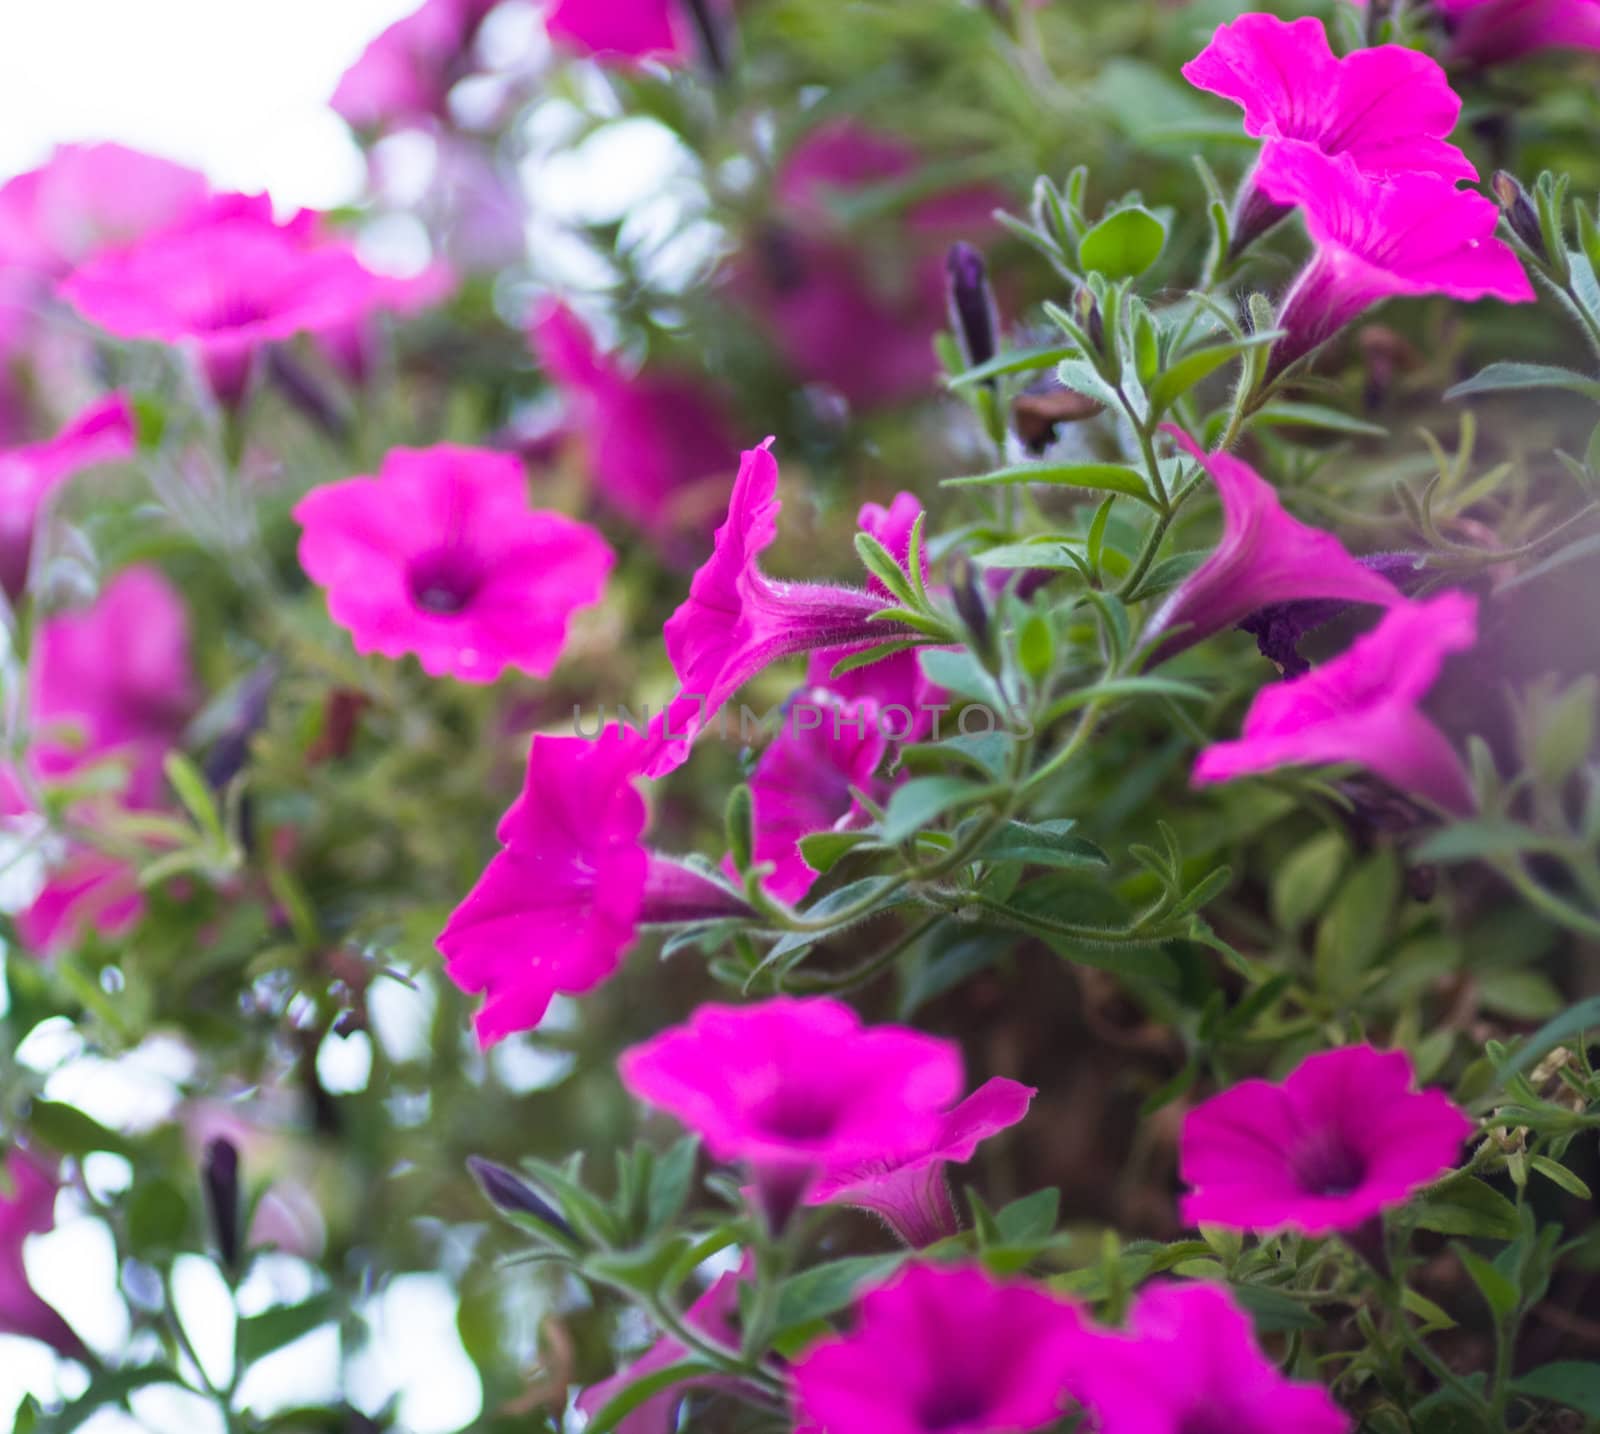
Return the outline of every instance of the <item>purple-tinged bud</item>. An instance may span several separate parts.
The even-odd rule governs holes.
[[[988,608],[977,573],[971,564],[963,558],[957,562],[953,574],[951,592],[956,610],[976,649],[988,664],[991,647],[991,626]]]
[[[731,21],[717,0],[684,0],[684,5],[699,41],[701,53],[708,71],[717,78],[724,78],[731,72]]]
[[[477,1156],[467,1158],[468,1169],[491,1204],[504,1213],[530,1216],[567,1242],[578,1243],[575,1232],[554,1206],[518,1175],[498,1164]]]
[[[1093,292],[1085,285],[1078,288],[1074,297],[1074,305],[1080,322],[1097,352],[1104,352],[1104,320]]]
[[[206,1206],[213,1238],[222,1267],[231,1276],[237,1276],[240,1256],[240,1209],[239,1154],[236,1146],[226,1138],[218,1137],[207,1143],[203,1156],[202,1177]]]
[[[985,261],[978,250],[967,244],[958,242],[949,249],[946,260],[948,309],[951,325],[959,341],[968,368],[976,367],[994,358],[998,351],[998,314],[987,276]]]
[[[1502,169],[1495,172],[1491,180],[1491,187],[1508,225],[1519,240],[1540,260],[1548,258],[1539,216],[1526,190],[1512,174]]]

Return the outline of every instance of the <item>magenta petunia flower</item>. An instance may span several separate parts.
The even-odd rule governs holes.
[[[752,1172],[763,1206],[776,1226],[817,1180],[842,1167],[854,1168],[871,1159],[898,1160],[930,1147],[936,1141],[943,1112],[957,1099],[963,1084],[963,1061],[955,1044],[895,1025],[864,1028],[853,1008],[830,998],[779,998],[749,1007],[702,1004],[688,1021],[624,1052],[618,1064],[623,1083],[634,1096],[669,1113],[702,1136],[715,1159],[745,1162]]]
[[[0,190],[0,266],[23,269],[42,276],[58,277],[102,251],[119,247],[187,218],[205,204],[209,191],[204,175],[176,163],[113,143],[57,146],[47,164],[9,180]]]
[[[1404,1203],[1416,1190],[1453,1169],[1475,1124],[1439,1090],[1415,1091],[1412,1063],[1403,1051],[1379,1052],[1369,1045],[1356,1045],[1308,1056],[1280,1085],[1256,1078],[1239,1083],[1195,1107],[1186,1117],[1180,1142],[1180,1174],[1193,1190],[1181,1203],[1185,1222],[1259,1231],[1291,1229],[1315,1236],[1356,1228],[1384,1210]]]
[[[591,528],[561,514],[531,508],[522,463],[512,455],[443,444],[429,449],[394,449],[385,457],[378,477],[354,477],[313,489],[293,511],[301,525],[300,560],[309,577],[327,590],[332,619],[350,632],[358,651],[393,657],[415,654],[428,674],[477,683],[494,682],[509,665],[545,677],[560,658],[573,612],[600,601],[615,555]]]
[[[76,473],[96,465],[115,462],[130,456],[136,448],[136,428],[132,410],[124,394],[112,394],[84,410],[53,439],[0,453],[0,588],[15,602],[25,589],[39,515],[52,493]]]
[[[379,310],[404,308],[412,290],[403,282],[367,269],[347,242],[325,231],[319,216],[305,210],[286,223],[275,222],[267,196],[226,195],[183,222],[126,247],[94,257],[63,281],[59,291],[85,318],[119,338],[175,344],[195,355],[220,401],[237,405],[247,390],[257,353],[266,345],[303,333],[320,334],[349,330]]]
[[[1267,13],[1249,13],[1218,27],[1212,40],[1181,72],[1193,86],[1235,102],[1243,110],[1245,133],[1263,139],[1267,149],[1282,143],[1306,143],[1328,154],[1347,154],[1363,173],[1377,177],[1406,172],[1432,173],[1453,180],[1477,178],[1475,167],[1447,137],[1454,128],[1462,105],[1439,65],[1425,54],[1393,43],[1360,49],[1341,59],[1334,55],[1321,21],[1311,16],[1287,22]],[[1236,206],[1233,245],[1239,251],[1290,211],[1246,180]]]
[[[1282,300],[1276,325],[1288,332],[1273,347],[1268,370],[1275,375],[1311,352],[1370,307],[1393,295],[1442,294],[1465,301],[1493,297],[1512,303],[1533,301],[1533,288],[1511,248],[1495,236],[1499,207],[1475,191],[1457,189],[1451,180],[1424,174],[1398,174],[1381,181],[1362,174],[1349,155],[1328,156],[1308,145],[1277,145],[1269,147],[1256,171],[1256,183],[1274,201],[1301,206],[1316,253]]]
[[[1504,63],[1550,48],[1600,50],[1600,0],[1438,0],[1436,7],[1450,36],[1449,57],[1482,66]],[[1353,0],[1363,6],[1367,0]]]
[[[5,1167],[11,1193],[0,1192],[0,1333],[40,1340],[67,1357],[86,1361],[90,1358],[81,1340],[57,1311],[32,1290],[23,1259],[24,1242],[30,1235],[46,1233],[53,1228],[57,1180],[36,1157],[14,1146],[5,1155]]]
[[[1234,1434],[1346,1434],[1352,1423],[1322,1386],[1288,1380],[1258,1346],[1250,1319],[1222,1285],[1161,1281],[1141,1289],[1129,1314],[1127,1335],[1098,1335],[1085,1342],[1071,1380],[1098,1434],[1187,1434],[1191,1431],[1224,1430]]]
[[[781,730],[761,754],[749,779],[753,809],[755,862],[774,864],[763,886],[782,901],[794,902],[806,896],[818,874],[805,863],[799,848],[800,839],[818,832],[843,830],[864,823],[867,817],[852,788],[881,799],[885,787],[874,778],[887,746],[878,709],[869,701],[847,702],[822,688],[808,688],[798,692],[785,709]]]
[[[1419,795],[1455,812],[1471,811],[1473,800],[1466,771],[1446,736],[1417,706],[1436,679],[1447,655],[1468,650],[1476,640],[1476,602],[1469,596],[1451,591],[1426,602],[1407,602],[1390,608],[1375,630],[1357,639],[1344,654],[1303,676],[1264,688],[1255,696],[1239,739],[1210,745],[1199,755],[1192,778],[1197,785],[1285,767],[1351,762],[1366,767],[1401,791]]]
[[[936,1136],[927,1147],[897,1160],[874,1159],[855,1166],[835,1168],[817,1182],[805,1199],[807,1204],[840,1204],[868,1210],[882,1217],[894,1232],[911,1247],[920,1248],[957,1233],[960,1227],[945,1172],[946,1164],[963,1164],[972,1159],[978,1144],[1023,1120],[1036,1090],[1013,1080],[997,1077],[989,1080],[943,1115]]]
[[[373,130],[417,124],[445,116],[448,92],[463,68],[462,60],[477,27],[497,0],[425,0],[419,8],[382,31],[341,78],[329,104],[353,128]]]
[[[1150,621],[1145,637],[1165,636],[1150,658],[1157,663],[1217,632],[1235,626],[1261,608],[1298,599],[1321,598],[1392,606],[1406,600],[1393,584],[1352,557],[1334,535],[1304,525],[1284,511],[1275,489],[1240,459],[1225,453],[1208,454],[1173,424],[1162,429],[1190,456],[1202,465],[1215,484],[1223,507],[1224,532],[1212,556],[1171,593]]]
[[[650,739],[614,723],[592,742],[579,737],[534,736],[523,791],[502,819],[497,835],[504,847],[451,917],[437,941],[449,978],[465,991],[487,997],[475,1020],[479,1041],[485,1045],[538,1025],[555,994],[586,994],[613,974],[641,924],[691,920],[745,911],[737,895],[695,871],[649,852],[642,842],[647,810],[635,784],[652,754]]]
[[[632,63],[647,59],[681,63],[687,60],[691,52],[690,36],[678,0],[555,0],[544,19],[549,36],[556,45],[571,52],[613,63]]]
[[[1065,1413],[1072,1370],[1080,1358],[1086,1329],[1078,1307],[1038,1285],[1018,1280],[999,1280],[976,1265],[937,1266],[916,1263],[861,1297],[851,1333],[823,1339],[796,1358],[792,1373],[797,1434],[1019,1434],[1054,1426]]]
[[[981,237],[993,228],[992,212],[1005,203],[1003,194],[975,185],[949,190],[915,202],[871,231],[844,223],[839,206],[873,188],[913,183],[921,162],[913,146],[845,120],[817,126],[787,157],[778,176],[771,215],[729,275],[734,293],[750,306],[797,377],[835,390],[857,408],[868,409],[904,402],[930,393],[939,370],[932,342],[946,321],[944,257],[951,241]]]
[[[682,763],[693,740],[746,681],[778,659],[810,650],[886,641],[904,634],[904,629],[868,620],[887,605],[882,594],[843,586],[775,581],[763,575],[756,559],[776,538],[778,467],[769,450],[770,441],[744,454],[730,500],[727,519],[716,531],[713,553],[693,576],[688,597],[664,626],[665,646],[682,688],[663,725],[664,740],[648,775],[659,775]]]
[[[740,1286],[750,1273],[749,1257],[739,1271],[722,1274],[683,1314],[689,1328],[736,1349],[742,1340],[738,1324]],[[688,1357],[688,1350],[672,1336],[662,1336],[643,1356],[611,1377],[584,1390],[575,1401],[577,1409],[591,1419],[614,1398],[639,1381]],[[736,1388],[739,1382],[728,1377],[708,1376],[677,1383],[642,1402],[616,1425],[617,1434],[674,1434],[678,1412],[688,1391],[695,1388]]]
[[[565,306],[551,303],[540,310],[528,330],[535,353],[563,390],[596,483],[604,499],[669,553],[688,552],[691,563],[703,555],[708,537],[721,511],[728,473],[735,470],[740,453],[724,409],[710,390],[686,377],[652,372],[628,373],[614,357],[600,352],[582,322]]]

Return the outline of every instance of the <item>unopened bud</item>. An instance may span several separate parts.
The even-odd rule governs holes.
[[[1509,227],[1521,242],[1535,255],[1541,259],[1548,258],[1538,213],[1526,190],[1514,176],[1505,170],[1497,170],[1492,177],[1491,186]]]
[[[950,322],[960,343],[967,367],[976,367],[993,359],[998,351],[998,315],[988,280],[985,262],[978,250],[965,243],[956,243],[949,249],[946,261],[947,281],[947,300]]]
[[[1087,333],[1096,352],[1102,352],[1104,347],[1104,323],[1099,306],[1091,290],[1086,286],[1080,286],[1074,297],[1074,305],[1080,322]]]
[[[577,1242],[576,1234],[556,1208],[519,1176],[502,1166],[477,1156],[467,1158],[468,1169],[491,1204],[504,1213],[530,1216],[567,1241]]]
[[[206,1206],[214,1242],[223,1268],[232,1275],[237,1273],[240,1254],[240,1222],[239,1154],[236,1146],[226,1138],[218,1137],[207,1143],[203,1157],[202,1176]]]
[[[991,629],[989,612],[983,591],[973,566],[964,558],[957,563],[953,574],[952,595],[957,612],[972,639],[974,646],[987,665],[991,647]]]

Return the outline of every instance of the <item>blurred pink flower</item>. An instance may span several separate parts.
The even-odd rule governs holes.
[[[1600,50],[1600,0],[1437,0],[1436,7],[1450,36],[1449,57],[1484,66],[1516,60],[1536,51],[1552,48]],[[1353,0],[1363,7],[1367,0]]]
[[[864,1027],[854,1009],[834,999],[778,997],[749,1007],[702,1004],[689,1020],[623,1052],[618,1064],[624,1086],[637,1098],[671,1114],[702,1137],[716,1160],[744,1162],[752,1172],[761,1203],[776,1228],[815,1182],[833,1170],[875,1159],[896,1160],[927,1148],[936,1140],[943,1112],[957,1099],[963,1084],[963,1062],[958,1046],[912,1029],[895,1026]]]
[[[130,457],[136,446],[136,427],[133,412],[125,396],[119,393],[100,400],[83,411],[54,438],[0,453],[0,588],[15,602],[25,589],[38,519],[46,502],[58,487],[82,469]]]
[[[385,458],[378,477],[354,477],[315,488],[293,510],[302,527],[299,558],[309,577],[327,590],[330,614],[352,637],[358,651],[396,658],[414,653],[427,673],[473,683],[494,682],[509,665],[546,677],[561,656],[573,612],[600,601],[615,557],[598,533],[565,515],[531,508],[523,466],[514,455],[445,445],[425,449],[394,449]]]
[[[868,700],[849,703],[822,688],[806,688],[785,707],[781,730],[762,753],[748,781],[753,805],[755,862],[774,864],[762,885],[781,901],[793,902],[805,897],[818,875],[803,859],[798,842],[805,836],[864,824],[868,815],[853,794],[853,788],[881,798],[885,786],[874,778],[887,746],[877,707]]]
[[[932,341],[946,323],[944,254],[953,240],[981,237],[993,227],[992,212],[1004,199],[991,189],[969,185],[916,201],[871,231],[847,224],[837,210],[840,200],[860,199],[866,190],[910,184],[922,164],[912,146],[846,120],[818,126],[787,158],[778,177],[771,217],[729,275],[734,292],[755,311],[790,367],[804,381],[830,386],[859,409],[891,405],[930,394],[938,369]]]
[[[1258,1346],[1251,1321],[1223,1286],[1159,1281],[1140,1290],[1129,1315],[1127,1335],[1096,1334],[1084,1343],[1072,1380],[1098,1434],[1181,1434],[1190,1430],[1227,1430],[1229,1434],[1346,1434],[1352,1423],[1322,1386],[1288,1380]]]
[[[647,371],[630,375],[613,356],[601,353],[581,321],[564,305],[549,302],[536,313],[528,332],[537,358],[563,390],[592,475],[605,501],[670,553],[699,559],[721,506],[729,473],[735,470],[740,454],[726,413],[710,389],[685,376]]]
[[[550,38],[560,48],[606,62],[627,64],[650,58],[673,63],[684,63],[691,54],[690,39],[680,0],[553,0],[545,21]]]
[[[1534,291],[1513,250],[1494,235],[1501,215],[1497,204],[1436,175],[1409,173],[1378,180],[1362,174],[1349,154],[1331,157],[1308,145],[1270,145],[1256,173],[1256,182],[1272,200],[1301,206],[1316,252],[1281,303],[1276,325],[1288,332],[1273,346],[1268,373],[1276,374],[1310,353],[1370,307],[1393,295],[1443,294],[1466,301],[1494,297],[1510,303],[1533,301]]]
[[[914,1264],[860,1298],[852,1331],[821,1340],[797,1357],[792,1372],[797,1434],[1021,1434],[1054,1426],[1062,1419],[1069,1397],[1069,1379],[1085,1336],[1083,1316],[1076,1305],[1041,1286],[1020,1280],[999,1280],[976,1264],[941,1266]]]
[[[422,123],[444,116],[449,89],[459,76],[474,32],[497,0],[425,0],[421,6],[380,33],[341,78],[329,104],[353,128],[373,131]]]
[[[688,1327],[728,1347],[738,1349],[741,1339],[738,1323],[740,1283],[750,1275],[749,1257],[740,1271],[722,1274],[684,1313]],[[590,1419],[633,1384],[690,1356],[688,1349],[674,1338],[664,1334],[644,1355],[611,1377],[584,1390],[576,1399],[576,1408]],[[641,1403],[616,1425],[616,1434],[674,1434],[678,1412],[689,1390],[698,1387],[733,1387],[737,1382],[725,1377],[701,1377],[677,1383]]]
[[[0,1333],[43,1341],[65,1357],[86,1361],[90,1358],[81,1340],[57,1311],[45,1302],[30,1285],[23,1257],[24,1242],[30,1235],[46,1233],[54,1227],[54,1205],[58,1189],[55,1177],[31,1154],[14,1145],[5,1155],[6,1174],[11,1186],[11,1194],[0,1193]]]
[[[1213,744],[1200,753],[1192,779],[1199,785],[1284,767],[1351,762],[1364,766],[1401,791],[1422,796],[1453,812],[1471,811],[1474,802],[1465,768],[1445,735],[1417,706],[1436,680],[1447,655],[1468,650],[1476,639],[1476,600],[1458,592],[1448,592],[1426,602],[1407,602],[1390,608],[1373,631],[1357,639],[1345,653],[1301,677],[1268,686],[1256,694],[1239,739]]]
[[[579,737],[534,736],[523,790],[502,819],[496,835],[504,847],[451,917],[437,941],[449,978],[464,991],[487,997],[475,1020],[479,1041],[486,1046],[514,1032],[536,1027],[556,993],[585,994],[613,975],[641,923],[693,920],[745,911],[737,895],[710,879],[648,851],[642,843],[647,811],[636,785],[651,752],[650,739],[615,723],[592,742]]]
[[[943,1115],[934,1140],[926,1147],[897,1159],[874,1158],[855,1166],[832,1168],[811,1190],[804,1203],[846,1205],[876,1212],[907,1245],[917,1249],[958,1233],[960,1227],[945,1172],[946,1164],[963,1164],[972,1159],[979,1143],[1022,1121],[1037,1090],[999,1076],[989,1080]]]
[[[1181,1204],[1185,1222],[1261,1231],[1288,1229],[1311,1235],[1354,1229],[1386,1209],[1402,1204],[1418,1189],[1453,1169],[1475,1124],[1439,1090],[1415,1091],[1412,1064],[1403,1051],[1380,1052],[1369,1045],[1352,1045],[1308,1057],[1279,1085],[1255,1078],[1230,1087],[1188,1112],[1180,1141],[1180,1175],[1193,1189]]]
[[[774,581],[763,574],[756,559],[776,538],[778,467],[769,450],[771,441],[745,453],[730,499],[727,519],[716,531],[714,551],[692,578],[689,596],[665,624],[666,649],[682,689],[661,726],[664,739],[648,773],[658,776],[683,762],[690,743],[743,684],[775,660],[809,650],[891,640],[905,630],[868,619],[886,606],[884,597],[869,591],[834,585]]]
[[[90,260],[62,283],[60,292],[84,317],[118,338],[178,344],[197,358],[219,400],[233,406],[244,399],[257,353],[265,346],[301,334],[345,334],[380,310],[405,309],[417,298],[417,282],[399,280],[368,270],[347,241],[325,230],[321,216],[305,210],[283,224],[274,220],[267,196],[225,195],[188,220],[131,245]]]
[[[1215,483],[1223,507],[1224,531],[1218,546],[1206,562],[1173,591],[1151,619],[1144,638],[1166,635],[1150,659],[1160,662],[1211,635],[1236,625],[1263,607],[1299,599],[1327,597],[1391,607],[1406,600],[1395,586],[1351,556],[1334,535],[1304,525],[1284,511],[1275,489],[1243,461],[1226,453],[1208,454],[1178,428],[1169,424],[1162,429],[1192,458],[1199,462]]]
[[[209,187],[202,174],[172,162],[112,143],[58,146],[47,164],[9,180],[0,191],[0,266],[27,270],[43,276],[58,277],[105,250],[120,247],[188,217],[206,202]]]

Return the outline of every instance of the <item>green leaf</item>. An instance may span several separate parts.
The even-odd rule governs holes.
[[[1050,620],[1044,613],[1034,611],[1025,619],[1017,640],[1017,656],[1023,671],[1036,682],[1042,681],[1051,671],[1055,654],[1055,636]]]
[[[1009,821],[995,833],[980,851],[982,859],[990,862],[1013,861],[1056,867],[1109,866],[1109,858],[1101,848],[1084,838],[1070,835],[1068,830],[1074,823],[1069,819],[1053,819],[1035,824],[1015,820]]]
[[[800,839],[799,848],[802,859],[808,867],[819,873],[827,873],[853,848],[872,839],[872,833],[859,830],[845,831],[826,831],[814,833]]]
[[[866,569],[878,579],[899,604],[915,610],[919,605],[907,574],[882,542],[869,533],[858,531],[853,538],[857,553]]]
[[[1416,1207],[1415,1224],[1420,1228],[1447,1235],[1508,1240],[1515,1239],[1521,1229],[1515,1206],[1508,1199],[1476,1177],[1462,1175],[1446,1182],[1425,1196]]]
[[[1322,1322],[1307,1306],[1278,1291],[1256,1284],[1242,1283],[1229,1286],[1230,1291],[1252,1317],[1258,1330],[1263,1333],[1321,1328]]]
[[[188,1230],[189,1208],[183,1192],[165,1178],[155,1177],[137,1182],[128,1200],[128,1230],[131,1241],[140,1254],[146,1257],[158,1251],[169,1251],[181,1248]]]
[[[1352,992],[1381,952],[1389,935],[1392,914],[1400,891],[1399,865],[1391,851],[1380,850],[1358,865],[1343,882],[1318,927],[1315,948],[1315,969],[1319,988],[1339,998]]]
[[[35,1100],[29,1109],[28,1125],[43,1146],[59,1154],[79,1157],[95,1151],[106,1151],[127,1156],[132,1153],[130,1143],[126,1138],[109,1130],[75,1107],[64,1103]]]
[[[1253,417],[1252,424],[1259,427],[1305,427],[1360,436],[1386,437],[1388,429],[1330,407],[1311,403],[1289,402],[1275,402]]]
[[[1505,1321],[1518,1307],[1520,1297],[1515,1284],[1493,1264],[1457,1242],[1452,1246],[1467,1272],[1477,1286],[1497,1321]]]
[[[584,1424],[585,1434],[608,1434],[644,1403],[676,1385],[716,1372],[715,1367],[700,1359],[687,1358],[630,1381]]]
[[[237,1327],[237,1357],[241,1367],[247,1366],[339,1317],[342,1302],[336,1291],[324,1291],[299,1304],[272,1307],[258,1314],[241,1318]]]
[[[892,845],[903,841],[951,810],[976,803],[986,796],[989,789],[960,778],[945,776],[931,776],[912,780],[897,788],[891,797],[879,832],[879,839]]]
[[[884,1279],[909,1257],[909,1251],[889,1254],[850,1257],[811,1268],[785,1282],[779,1293],[776,1325],[779,1332],[832,1315],[850,1304],[861,1286]]]
[[[1085,234],[1079,244],[1078,257],[1081,266],[1111,279],[1134,278],[1149,269],[1159,258],[1165,245],[1166,229],[1162,222],[1148,210],[1136,205],[1110,213]]]
[[[1540,389],[1559,389],[1579,393],[1593,400],[1600,401],[1600,383],[1579,372],[1557,366],[1517,362],[1500,362],[1491,364],[1471,378],[1449,389],[1443,397],[1450,401],[1480,393],[1489,392]]]
[[[984,474],[942,480],[942,486],[982,487],[1036,484],[1073,487],[1119,493],[1134,497],[1154,506],[1144,479],[1137,471],[1125,465],[1095,462],[1078,464],[1025,464],[1008,467]]]
[[[170,750],[163,761],[165,775],[185,808],[202,831],[219,846],[225,843],[224,828],[211,790],[200,770],[180,752]]]
[[[1593,1418],[1600,1418],[1600,1362],[1584,1361],[1561,1361],[1537,1367],[1517,1377],[1512,1386],[1517,1393],[1562,1404]]]
[[[690,1191],[698,1159],[699,1145],[697,1137],[690,1135],[680,1139],[656,1161],[651,1173],[646,1204],[646,1229],[651,1235],[672,1223],[683,1209]]]
[[[1567,1192],[1585,1200],[1593,1199],[1590,1187],[1574,1173],[1556,1161],[1544,1155],[1533,1155],[1528,1158],[1529,1166]]]
[[[1306,841],[1279,864],[1272,881],[1270,905],[1275,922],[1286,931],[1295,931],[1322,911],[1344,869],[1349,853],[1348,845],[1339,832],[1324,832]]]
[[[1515,853],[1539,846],[1540,838],[1532,831],[1515,823],[1498,820],[1482,820],[1456,823],[1434,834],[1416,849],[1417,861],[1450,864]]]
[[[1547,1053],[1588,1029],[1600,1027],[1600,994],[1576,1004],[1541,1027],[1523,1042],[1510,1060],[1500,1067],[1497,1073],[1497,1085],[1503,1085],[1514,1076],[1532,1069]]]
[[[1563,998],[1549,978],[1534,970],[1515,968],[1485,971],[1478,979],[1480,1001],[1488,1011],[1517,1020],[1544,1020],[1562,1008]]]
[[[1157,415],[1209,376],[1236,358],[1250,351],[1275,342],[1282,335],[1280,330],[1270,330],[1194,349],[1162,372],[1148,390],[1152,414]]]
[[[995,1214],[994,1221],[1003,1242],[1012,1245],[1024,1245],[1046,1241],[1054,1233],[1059,1214],[1061,1199],[1060,1191],[1053,1187],[1040,1190],[1010,1203]]]
[[[1077,357],[1078,349],[1074,346],[1054,346],[1009,352],[953,376],[947,380],[949,386],[955,388],[968,386],[1013,373],[1034,371],[1052,367],[1062,361]]]

